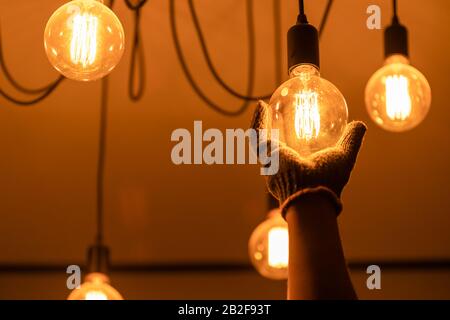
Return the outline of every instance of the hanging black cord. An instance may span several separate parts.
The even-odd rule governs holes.
[[[37,103],[43,100],[49,96],[59,85],[65,78],[61,76],[53,82],[47,85],[40,88],[27,88],[17,82],[12,75],[8,68],[4,58],[3,48],[2,41],[1,32],[0,28],[0,69],[2,69],[4,73],[6,78],[11,84],[14,87],[18,90],[24,93],[33,95],[37,94],[41,94],[41,95],[30,100],[21,100],[13,97],[4,91],[5,90],[0,89],[0,96],[3,96],[7,100],[15,104],[23,106],[29,106]]]
[[[52,87],[59,79],[64,77],[61,76],[56,80],[49,84],[39,88],[27,88],[19,83],[19,82],[15,80],[8,68],[4,57],[2,36],[1,33],[1,27],[0,30],[0,67],[3,71],[6,78],[11,84],[14,87],[18,90],[24,93],[29,94],[35,94],[42,93]]]
[[[187,65],[181,46],[176,25],[175,0],[169,0],[169,14],[172,36],[178,60],[187,79],[192,88],[202,101],[206,103],[211,108],[217,112],[226,116],[238,116],[245,112],[250,102],[246,100],[242,106],[236,110],[232,111],[223,108],[215,103],[207,97],[195,81]],[[254,45],[253,13],[253,2],[252,0],[247,0],[248,8],[248,17],[249,36],[248,34],[249,42],[249,62],[248,89],[249,96],[253,88],[254,76],[254,62],[253,55],[255,50]]]
[[[31,100],[25,100],[27,101],[17,99],[11,96],[1,89],[0,90],[0,96],[2,96],[7,100],[15,104],[22,106],[30,106],[36,104],[40,102],[49,96],[59,85],[65,78],[64,77],[60,77],[57,81],[52,84],[42,95]]]
[[[275,82],[275,87],[277,87],[281,84],[283,77],[282,56],[281,58],[282,51],[281,28],[282,28],[281,9],[281,0],[273,0],[273,10],[274,32],[274,50]]]
[[[397,7],[397,0],[393,0],[393,16],[392,23],[394,24],[399,23],[399,21],[397,13],[398,12]]]
[[[129,98],[133,101],[137,101],[141,99],[144,93],[146,80],[145,73],[145,54],[142,41],[140,24],[141,12],[142,7],[147,3],[147,0],[138,0],[134,2],[130,0],[125,0],[127,7],[134,12],[134,33],[131,54],[129,77],[128,90]],[[138,72],[138,76],[136,80],[136,70]]]
[[[326,7],[324,12],[320,23],[318,33],[319,31],[319,38],[321,38],[321,37],[329,16],[333,2],[333,0],[328,0]]]
[[[144,93],[145,84],[146,80],[145,67],[145,58],[140,29],[140,15],[141,11],[139,6],[139,9],[134,10],[134,35],[132,47],[131,56],[129,78],[129,82],[128,86],[129,96],[131,100],[136,101],[140,100]],[[138,75],[137,85],[135,79],[136,66],[137,68]],[[137,86],[135,89],[135,83]]]
[[[308,21],[306,15],[305,16],[304,2],[303,0],[299,0],[299,11],[298,22],[301,23],[308,23]]]
[[[107,126],[108,104],[108,99],[109,79],[106,75],[102,80],[101,87],[101,91],[99,132],[98,160],[97,165],[97,195],[96,199],[97,203],[97,224],[96,243],[99,247],[103,244],[104,234],[103,235],[104,225],[104,186],[105,166],[106,144]]]
[[[267,99],[271,97],[271,94],[268,94],[260,96],[251,96],[245,95],[240,93],[235,90],[224,81],[217,71],[213,63],[208,49],[206,43],[200,23],[198,17],[193,0],[188,0],[189,7],[192,18],[196,32],[197,36],[199,40],[202,51],[208,67],[210,71],[213,76],[223,89],[225,89],[227,92],[236,97],[243,100],[256,100]]]
[[[139,0],[134,4],[129,0],[125,0],[125,2],[127,6],[130,10],[134,10],[136,11],[141,9],[145,4],[148,0]]]

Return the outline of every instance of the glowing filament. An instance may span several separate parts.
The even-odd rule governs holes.
[[[88,291],[85,296],[85,300],[108,300],[108,298],[103,292],[99,291]]]
[[[385,83],[386,91],[386,112],[388,117],[392,120],[401,121],[406,119],[410,116],[411,112],[411,99],[409,93],[408,83],[408,79],[403,76],[396,75],[392,76],[388,76]]]
[[[276,227],[271,229],[268,233],[268,266],[275,268],[286,268],[288,265],[289,249],[288,232],[287,228]]]
[[[94,63],[96,59],[97,49],[97,40],[98,18],[90,14],[85,13],[76,15],[73,19],[73,27],[70,53],[71,61],[75,64],[79,64],[85,67]]]
[[[320,117],[318,103],[318,96],[316,92],[308,91],[303,91],[300,93],[295,95],[296,102],[295,105],[295,128],[296,134],[299,139],[310,140],[314,138],[318,137],[320,130]]]

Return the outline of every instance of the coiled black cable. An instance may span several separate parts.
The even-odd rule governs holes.
[[[200,43],[201,48],[208,67],[211,73],[216,80],[222,88],[232,95],[240,99],[245,100],[262,100],[270,98],[272,94],[267,94],[259,96],[253,96],[245,95],[240,93],[235,90],[225,82],[219,74],[215,67],[213,63],[208,49],[206,43],[203,33],[193,1],[194,0],[188,0],[189,8],[198,39]],[[254,29],[253,25],[251,29]]]
[[[245,112],[249,104],[247,99],[240,108],[230,111],[220,106],[207,97],[206,95],[195,81],[187,65],[181,46],[176,25],[175,0],[170,0],[169,5],[169,15],[173,41],[174,43],[177,56],[183,71],[192,88],[200,98],[203,101],[212,109],[226,116],[238,116]],[[254,42],[255,40],[253,18],[253,0],[247,0],[247,21],[249,45],[249,59],[247,92],[250,94],[253,89],[254,77],[254,60],[255,48]]]

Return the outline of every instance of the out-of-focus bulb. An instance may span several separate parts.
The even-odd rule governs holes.
[[[410,65],[408,60],[404,55],[397,54],[389,56],[386,60],[385,65],[375,73],[368,82],[365,92],[365,99],[367,111],[376,124],[389,131],[401,132],[414,128],[423,121],[429,110],[431,103],[431,89],[428,82],[422,73]]]
[[[312,65],[303,64],[294,68],[291,72],[291,78],[280,86],[271,97],[270,104],[272,111],[272,128],[279,129],[280,141],[285,142],[302,156],[307,156],[322,149],[335,145],[342,134],[347,123],[348,113],[346,102],[339,90],[330,82],[320,77],[318,69]]]
[[[78,289],[74,289],[69,296],[67,300],[123,300],[123,298],[118,291],[109,285],[109,278],[105,274],[101,273],[91,273],[86,276],[85,281]]]
[[[279,210],[275,209],[270,212],[267,219],[256,228],[252,234],[249,241],[249,253],[252,264],[261,275],[267,278],[276,280],[287,279],[288,269],[289,250],[288,227],[286,221],[282,218]]]
[[[119,62],[124,52],[124,30],[119,20],[112,10],[103,4],[101,0],[73,0],[58,8],[50,18],[45,29],[44,44],[49,61],[58,71],[66,77],[74,80],[87,81],[96,80],[110,73]]]

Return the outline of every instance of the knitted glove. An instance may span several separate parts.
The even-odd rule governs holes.
[[[279,200],[282,215],[285,216],[287,210],[294,200],[313,193],[320,193],[328,197],[332,202],[336,209],[337,215],[342,211],[342,205],[340,200],[341,192],[348,181],[356,160],[366,129],[365,123],[359,121],[355,121],[348,124],[342,136],[335,146],[317,152],[307,157],[301,157],[296,151],[289,147],[284,142],[279,142],[279,148],[271,152],[279,152],[279,171],[274,175],[266,176],[268,190]],[[260,100],[256,109],[252,123],[252,126],[255,130],[266,129],[270,131],[271,127],[271,113],[267,104]]]

